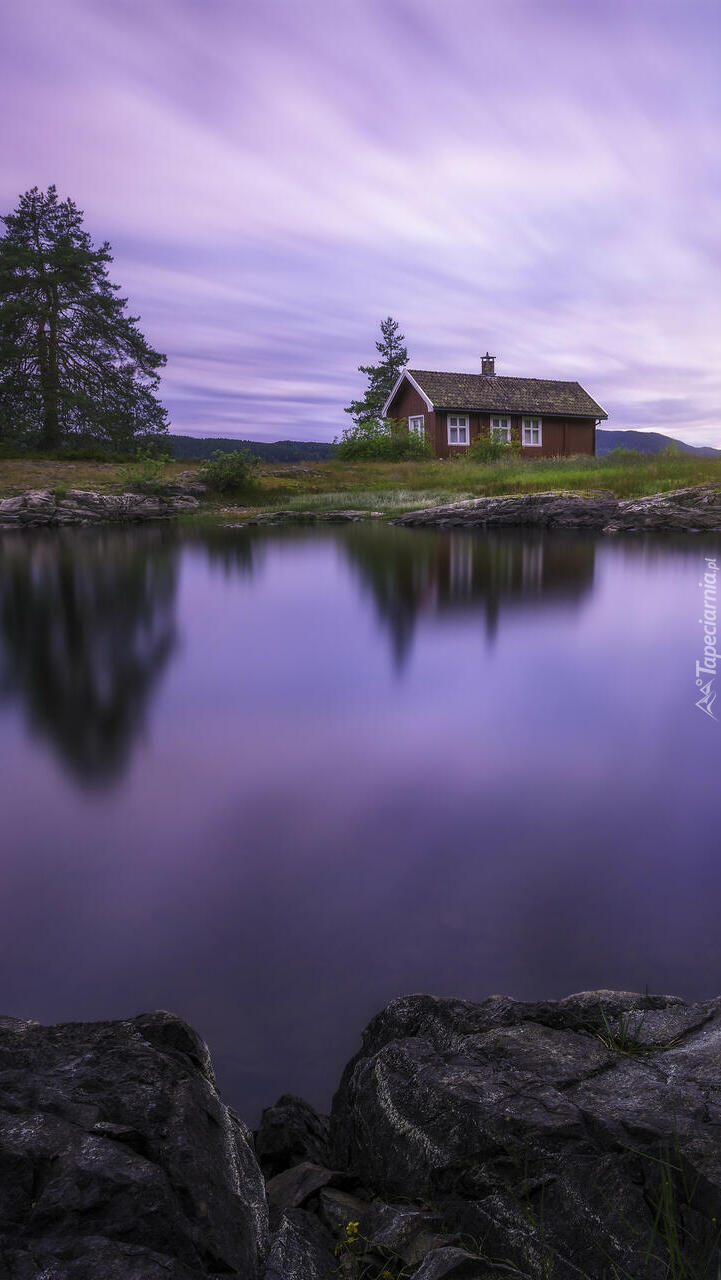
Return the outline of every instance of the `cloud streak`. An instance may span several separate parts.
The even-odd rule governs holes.
[[[398,316],[418,366],[474,370],[480,349],[496,350],[502,373],[580,379],[612,415],[612,426],[665,429],[694,442],[720,444],[721,187],[718,156],[720,16],[716,3],[665,0],[507,1],[501,6],[476,0],[312,0],[301,7],[286,0],[157,0],[149,7],[134,0],[30,0],[7,19],[2,85],[3,155],[0,195],[6,209],[28,185],[55,183],[81,205],[93,236],[112,240],[115,273],[153,343],[169,353],[163,390],[176,430],[269,437],[330,438],[344,426],[343,407],[362,386],[354,367],[372,353],[378,322],[388,312]]]

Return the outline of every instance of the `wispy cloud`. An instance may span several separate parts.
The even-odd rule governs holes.
[[[163,392],[177,429],[254,435],[329,438],[344,426],[343,406],[361,387],[354,367],[371,354],[379,320],[389,312],[399,317],[416,364],[473,370],[480,349],[495,349],[503,373],[579,378],[611,414],[614,427],[647,426],[721,446],[719,343],[721,336],[721,174],[718,161],[720,12],[713,0],[588,0],[581,6],[571,0],[447,0],[311,0],[302,6],[282,0],[155,0],[151,7],[134,0],[29,0],[6,19],[0,101],[5,131],[0,196],[9,209],[22,189],[54,181],[83,207],[93,235],[112,240],[116,274],[154,343],[169,353]]]

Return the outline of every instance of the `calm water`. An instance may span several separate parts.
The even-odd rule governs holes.
[[[600,986],[663,990],[701,998],[721,991],[721,726],[695,709],[694,664],[700,651],[699,578],[718,541],[600,540],[575,536],[440,534],[359,526],[315,531],[222,531],[206,538],[161,528],[2,536],[0,543],[0,750],[2,754],[2,857],[0,1011],[45,1021],[123,1016],[156,1007],[174,1008],[210,1040],[224,1092],[251,1119],[283,1090],[324,1105],[368,1017],[395,994],[422,989],[479,999],[495,991],[532,999]]]

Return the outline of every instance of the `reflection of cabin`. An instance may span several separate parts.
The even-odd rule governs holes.
[[[462,454],[479,435],[493,434],[508,441],[517,443],[524,458],[595,454],[595,435],[597,423],[609,416],[577,382],[499,376],[495,375],[495,358],[487,354],[481,359],[481,374],[465,374],[405,369],[401,374],[383,408],[383,415],[406,424],[408,429],[424,436],[431,444],[436,457],[445,458]]]
[[[578,607],[592,587],[594,574],[595,544],[593,538],[548,536],[544,531],[487,531],[481,538],[469,530],[442,534],[412,529],[390,540],[382,536],[380,529],[351,531],[344,542],[349,557],[372,592],[379,615],[392,634],[394,651],[400,663],[407,654],[417,622],[422,618],[441,618],[462,613],[479,616],[489,639],[495,635],[502,612],[529,609],[537,613],[561,606]]]

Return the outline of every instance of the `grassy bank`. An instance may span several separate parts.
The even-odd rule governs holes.
[[[478,465],[464,460],[392,463],[336,461],[288,464],[258,469],[253,487],[241,494],[207,498],[207,514],[279,507],[320,510],[342,506],[390,513],[478,496],[553,490],[610,490],[618,497],[627,498],[709,482],[721,485],[721,459],[707,459],[679,453],[671,455],[636,455],[506,462],[494,465]],[[150,478],[143,464],[48,460],[0,459],[0,495],[7,496],[32,488],[83,488],[105,493],[118,493],[143,486]],[[164,483],[196,477],[198,465],[172,461],[152,478]]]

